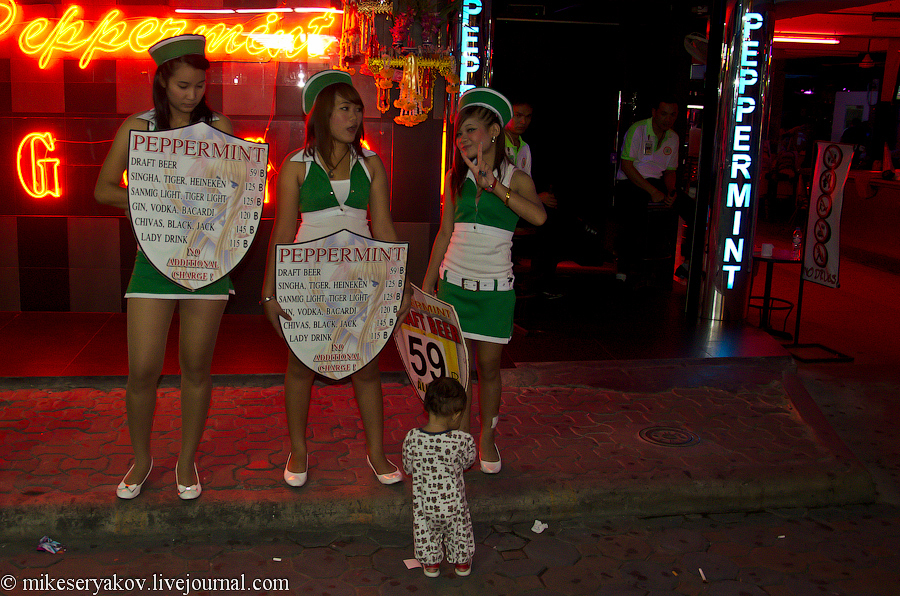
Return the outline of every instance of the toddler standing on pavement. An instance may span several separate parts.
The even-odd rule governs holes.
[[[422,565],[426,577],[437,577],[440,573],[440,564],[444,557],[445,549],[448,562],[455,564],[456,575],[465,576],[471,572],[471,561],[475,550],[473,529],[465,492],[463,472],[475,462],[476,450],[474,439],[469,433],[458,430],[466,404],[466,391],[456,379],[441,377],[429,384],[424,397],[424,405],[429,421],[423,428],[410,429],[402,445],[403,468],[413,480],[413,520],[415,557]]]

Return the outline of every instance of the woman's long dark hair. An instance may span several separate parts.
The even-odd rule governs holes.
[[[166,92],[166,87],[171,76],[179,65],[184,64],[200,70],[207,71],[210,67],[210,63],[204,56],[197,54],[190,54],[166,61],[157,68],[154,78],[152,95],[154,105],[156,126],[158,130],[167,130],[171,128],[171,111]],[[213,112],[206,102],[206,92],[190,115],[190,124],[202,121],[209,123],[213,121]]]
[[[504,125],[497,114],[493,111],[483,106],[468,106],[459,111],[455,123],[455,134],[465,121],[474,116],[488,129],[493,123],[499,126],[500,133],[493,145],[494,154],[493,163],[493,169],[496,179],[501,177],[501,166],[506,159],[505,144],[503,129]],[[460,193],[469,171],[468,167],[463,160],[458,148],[455,149],[451,173],[451,185],[454,197]]]
[[[333,140],[330,129],[330,121],[335,105],[335,98],[338,94],[344,99],[359,107],[364,109],[364,104],[358,92],[353,86],[346,83],[336,83],[326,87],[320,91],[307,118],[306,125],[306,141],[304,153],[308,156],[313,156],[317,150],[328,168],[334,169],[335,165],[331,163]],[[354,140],[351,144],[357,155],[362,155],[361,141],[364,136],[363,122],[361,120]]]

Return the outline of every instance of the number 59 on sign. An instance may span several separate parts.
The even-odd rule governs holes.
[[[397,328],[394,335],[398,350],[408,375],[420,398],[424,400],[424,394],[429,383],[442,376],[456,378],[464,386],[468,386],[468,356],[464,339],[461,334],[457,315],[452,306],[424,293],[413,285],[413,296],[411,308],[405,320]]]

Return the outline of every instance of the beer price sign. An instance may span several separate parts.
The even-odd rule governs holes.
[[[317,373],[335,380],[351,375],[374,359],[386,344],[394,329],[403,295],[406,276],[408,243],[379,241],[361,236],[347,230],[342,230],[326,237],[310,241],[276,245],[276,299],[291,319],[280,319],[283,335],[294,355],[305,365]]]
[[[425,391],[429,383],[440,376],[449,376],[458,380],[464,387],[468,387],[469,377],[468,352],[456,311],[452,305],[426,293],[413,285],[413,296],[410,310],[404,321],[399,325],[394,334],[395,341],[406,371],[420,398],[424,400]]]
[[[246,141],[227,134],[205,123],[199,123],[183,128],[153,132],[131,131],[129,140],[128,173],[129,214],[138,245],[151,263],[166,277],[188,290],[196,290],[211,284],[227,275],[245,256],[259,228],[265,193],[268,144]]]

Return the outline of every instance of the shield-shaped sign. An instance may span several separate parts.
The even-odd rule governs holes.
[[[464,387],[468,387],[469,377],[468,352],[456,311],[452,305],[423,292],[417,286],[413,286],[413,297],[411,307],[407,317],[394,333],[396,345],[408,375],[420,398],[424,400],[425,391],[429,383],[440,376],[449,376],[457,379]]]
[[[246,141],[227,134],[205,123],[198,123],[187,127],[163,131],[131,131],[129,140],[128,173],[129,214],[138,245],[150,262],[166,277],[188,290],[200,289],[226,276],[245,256],[258,230],[264,201],[268,159],[268,144]]]
[[[393,332],[403,295],[407,266],[408,243],[379,241],[361,236],[347,230],[343,230],[310,242],[276,245],[276,299],[292,320],[281,319],[282,332],[292,352],[307,367],[328,378],[341,379],[362,368],[378,355]]]

